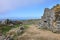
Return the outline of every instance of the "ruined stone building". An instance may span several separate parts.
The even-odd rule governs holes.
[[[58,5],[52,7],[51,9],[47,8],[45,8],[43,16],[41,18],[40,24],[40,28],[45,28],[50,30],[56,32],[60,31],[60,4],[56,4]]]

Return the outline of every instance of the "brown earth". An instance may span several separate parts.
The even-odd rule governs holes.
[[[60,34],[57,34],[50,31],[39,29],[37,29],[39,28],[34,25],[30,25],[29,27],[23,35],[19,36],[18,35],[18,40],[60,40]]]

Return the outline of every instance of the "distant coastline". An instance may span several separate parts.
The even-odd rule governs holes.
[[[28,20],[37,19],[41,19],[39,18],[3,18],[5,19],[0,18],[0,21],[8,19],[16,21],[14,20]]]

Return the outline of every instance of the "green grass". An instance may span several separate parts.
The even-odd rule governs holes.
[[[13,28],[16,28],[20,26],[21,25],[16,25],[12,27],[8,26],[3,26],[2,31],[2,32],[5,36],[6,32],[7,32]]]
[[[27,25],[24,25],[25,30],[26,29],[29,28],[29,25],[25,24]]]
[[[7,32],[13,28],[16,28],[20,26],[19,24],[15,25],[13,27],[7,26],[3,26],[2,29],[2,34],[4,34],[5,36],[6,32]],[[26,24],[27,25],[23,25],[25,29],[26,29],[30,26]]]
[[[4,26],[2,29],[2,33],[5,34],[7,33],[5,32],[7,32],[12,28],[8,26]]]
[[[13,27],[16,28],[20,26],[19,24],[18,24]]]

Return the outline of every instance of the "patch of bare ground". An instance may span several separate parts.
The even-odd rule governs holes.
[[[39,29],[37,29],[39,28],[34,25],[32,25],[30,26],[29,27],[23,35],[19,36],[18,35],[18,40],[60,40],[60,34],[57,34],[53,33],[50,31]]]

